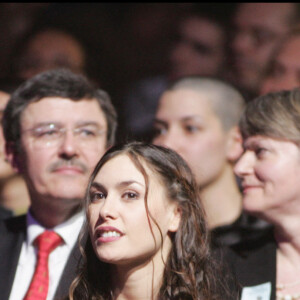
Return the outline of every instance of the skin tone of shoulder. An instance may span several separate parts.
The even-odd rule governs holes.
[[[235,173],[241,177],[243,193],[243,208],[248,212],[264,219],[275,225],[275,238],[278,246],[277,255],[277,284],[287,284],[295,282],[300,276],[300,221],[299,217],[300,211],[300,188],[299,184],[300,168],[300,151],[299,146],[290,141],[262,136],[251,136],[244,141],[244,147],[245,151],[238,162],[235,167]],[[284,289],[284,294],[294,294],[300,292],[300,284],[294,286],[290,286]]]
[[[90,234],[94,250],[100,260],[110,264],[113,281],[113,291],[114,299],[156,299],[160,288],[164,269],[164,264],[171,248],[170,233],[177,231],[180,220],[180,214],[177,203],[171,201],[167,198],[165,188],[154,172],[148,168],[144,162],[143,165],[149,177],[149,190],[147,200],[149,215],[145,206],[145,195],[146,187],[145,178],[126,154],[121,154],[106,162],[97,175],[90,189],[91,201],[88,210]],[[156,225],[153,219],[158,223]]]

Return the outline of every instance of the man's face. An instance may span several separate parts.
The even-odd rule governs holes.
[[[106,145],[106,137],[107,125],[105,117],[96,99],[88,100],[73,101],[69,99],[53,97],[48,97],[40,100],[40,101],[29,104],[22,114],[20,122],[21,130],[21,153],[16,157],[18,165],[26,180],[29,190],[33,207],[35,202],[48,201],[42,199],[61,199],[70,200],[77,204],[79,199],[83,198],[87,184],[88,178],[96,164],[105,151]],[[95,139],[91,132],[101,132]],[[56,129],[61,129],[62,134]],[[63,201],[58,201],[61,206]]]
[[[184,76],[197,75],[215,75],[219,72],[224,61],[224,46],[225,38],[222,29],[216,24],[208,20],[194,17],[186,19],[181,25],[179,29],[179,39],[170,54],[170,75],[173,79]]]
[[[269,92],[274,92],[282,90],[287,90],[299,87],[300,83],[300,60],[299,56],[300,48],[300,36],[296,36],[288,40],[275,58],[272,64],[270,72],[267,76],[263,82],[261,89],[261,94],[265,94]]]
[[[256,92],[261,82],[261,78],[269,61],[273,51],[284,35],[289,29],[289,18],[291,18],[293,7],[293,3],[242,3],[238,8],[233,20],[233,24],[235,28],[232,43],[232,52],[234,77],[240,86],[251,91]]]
[[[191,168],[197,179],[197,183],[202,186],[208,185],[218,178],[222,173],[227,162],[226,155],[226,147],[227,135],[223,128],[220,120],[214,111],[208,99],[213,96],[186,89],[167,92],[162,95],[156,115],[154,126],[156,135],[153,141],[155,144],[167,147],[173,149],[184,158]]]

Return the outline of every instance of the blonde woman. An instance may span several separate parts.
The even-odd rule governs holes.
[[[253,299],[290,300],[300,299],[300,151],[300,93],[299,88],[291,91],[283,91],[262,96],[249,103],[240,121],[240,127],[243,137],[244,152],[235,167],[235,172],[241,179],[241,184],[243,192],[243,207],[245,211],[261,218],[272,224],[273,228],[267,235],[251,243],[238,245],[233,248],[232,263],[242,288],[241,300]]]

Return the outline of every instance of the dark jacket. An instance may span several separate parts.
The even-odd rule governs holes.
[[[270,286],[270,293],[269,300],[275,300],[276,296],[276,252],[277,246],[273,234],[273,229],[271,229],[262,236],[256,239],[234,245],[226,252],[225,259],[234,273],[241,288],[241,293],[246,292],[245,286],[253,290],[257,289],[260,285],[265,284],[262,287]],[[259,294],[256,294],[256,298],[252,299],[266,299],[264,298],[259,298]],[[266,291],[263,287],[264,292]]]
[[[234,222],[230,224],[217,227],[212,229],[211,233],[213,244],[216,246],[231,246],[243,242],[248,242],[251,240],[257,240],[261,236],[265,236],[266,232],[270,231],[271,225],[264,221],[243,212],[242,213],[239,218]]]

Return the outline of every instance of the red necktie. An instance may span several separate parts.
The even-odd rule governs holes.
[[[40,235],[35,239],[34,243],[37,247],[38,251],[38,255],[37,262],[34,274],[31,283],[27,292],[23,300],[46,300],[48,291],[49,280],[48,263],[48,259],[51,252],[62,242],[62,238],[58,234],[53,231],[46,231]]]

